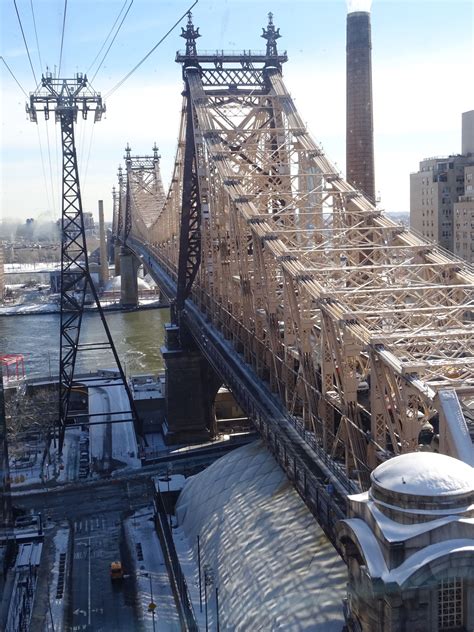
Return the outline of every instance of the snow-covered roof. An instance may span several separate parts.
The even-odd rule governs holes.
[[[416,552],[397,567],[389,570],[382,553],[379,542],[372,531],[366,523],[360,519],[356,518],[343,521],[352,531],[356,537],[371,579],[381,578],[386,583],[395,582],[400,586],[418,570],[434,560],[447,555],[452,555],[456,553],[474,553],[474,540],[465,538],[449,540],[427,546]]]
[[[392,581],[398,583],[400,586],[419,569],[436,559],[448,555],[452,555],[456,553],[472,553],[474,557],[474,540],[470,539],[456,539],[434,544],[433,544],[415,553],[399,566],[386,574],[383,578],[386,582]]]
[[[345,594],[346,567],[272,456],[259,441],[236,450],[217,461],[205,470],[188,480],[177,504],[176,514],[196,557],[196,536],[200,535],[201,561],[213,569],[221,607],[221,630],[270,630],[326,632],[341,631],[344,621],[341,602]]]
[[[442,454],[425,452],[413,452],[396,457],[381,464],[371,474],[372,483],[385,490],[396,493],[420,496],[441,496],[463,494],[474,492],[474,468],[459,460]]]

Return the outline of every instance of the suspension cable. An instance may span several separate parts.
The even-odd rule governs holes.
[[[100,69],[106,58],[125,20],[133,4],[134,0],[131,0],[129,5],[119,25],[117,30],[114,35],[98,67],[95,72],[94,76],[93,76],[91,81],[93,82]]]
[[[20,16],[17,5],[16,0],[13,0],[19,24],[23,38],[24,43],[31,68],[35,83],[35,88],[38,84],[35,73],[30,54],[22,24]]]
[[[111,28],[102,45],[90,65],[87,69],[86,74],[88,74],[94,65],[102,51],[106,45],[121,15],[124,10],[128,0],[124,0],[123,4]]]
[[[0,58],[3,62],[5,66],[16,83],[25,96],[27,98],[28,98],[28,94],[27,93],[19,82],[18,80],[9,66],[3,57],[4,56],[0,56]]]
[[[147,54],[136,65],[128,74],[124,77],[105,95],[104,99],[108,99],[116,90],[122,86],[125,82],[151,55],[171,33],[186,16],[198,2],[200,0],[195,0],[191,6],[185,11],[167,32]]]
[[[63,19],[62,28],[61,43],[60,50],[60,54],[58,70],[58,75],[56,76],[60,77],[61,71],[62,60],[63,50],[64,37],[67,7],[67,0],[65,0],[64,5]]]
[[[41,56],[39,42],[36,24],[35,15],[33,5],[33,0],[30,0],[30,5],[31,9],[34,28],[36,42],[40,67],[40,71],[42,71],[43,66]]]

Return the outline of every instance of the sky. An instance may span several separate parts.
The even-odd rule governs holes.
[[[57,73],[62,51],[60,76],[69,77],[85,71],[94,89],[105,97],[107,112],[100,123],[78,121],[75,133],[84,210],[97,214],[97,201],[103,198],[106,220],[112,217],[112,188],[117,182],[117,167],[122,164],[125,145],[130,142],[132,154],[149,155],[154,142],[159,145],[163,180],[167,188],[173,166],[180,115],[182,83],[181,70],[174,60],[176,52],[184,43],[179,35],[185,19],[141,66],[118,89],[108,94],[169,30],[194,0],[68,0],[63,35],[64,0],[16,0],[36,80],[47,68]],[[417,170],[419,161],[426,157],[461,152],[461,112],[474,109],[474,3],[470,0],[374,0],[371,7],[375,162],[376,187],[382,207],[389,212],[409,212],[409,173]],[[286,50],[290,59],[283,67],[283,79],[312,135],[323,147],[329,158],[345,173],[345,72],[346,0],[199,0],[193,10],[193,23],[200,28],[199,50],[264,50],[265,42],[260,36],[269,11],[273,12],[275,25],[280,28],[279,50]],[[59,218],[61,207],[61,163],[60,130],[53,118],[30,123],[25,112],[25,96],[0,60],[1,120],[0,155],[0,219]],[[37,86],[29,62],[13,0],[0,0],[0,53],[27,94]],[[105,60],[100,64],[111,40],[105,40],[123,6],[119,23],[131,2],[131,7]],[[350,0],[350,10],[368,10],[370,0]]]

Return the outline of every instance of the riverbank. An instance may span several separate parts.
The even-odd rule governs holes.
[[[43,304],[24,304],[7,307],[0,307],[0,316],[28,316],[35,315],[58,314],[60,313],[59,305],[55,303],[45,303]],[[102,309],[106,312],[132,312],[150,309],[159,309],[168,308],[169,305],[153,299],[142,299],[138,307],[123,307],[118,303],[114,303],[110,304],[101,302]],[[98,311],[97,306],[85,306],[84,311],[93,313]]]

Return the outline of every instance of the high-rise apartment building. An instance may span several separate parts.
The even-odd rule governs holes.
[[[421,161],[419,171],[410,175],[410,226],[422,235],[470,262],[474,262],[474,184],[473,180],[474,162],[474,110],[462,114],[462,154],[430,158]]]

